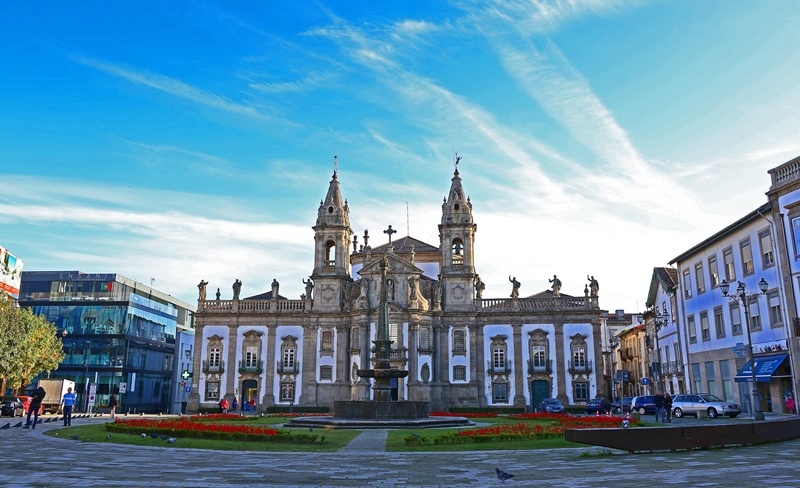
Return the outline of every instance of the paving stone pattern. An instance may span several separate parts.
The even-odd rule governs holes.
[[[0,430],[0,441],[4,447],[0,460],[3,486],[144,486],[150,487],[287,486],[349,487],[368,486],[484,487],[491,486],[582,487],[618,487],[679,486],[800,487],[796,469],[800,464],[800,440],[760,446],[685,452],[631,455],[592,448],[519,451],[414,453],[386,453],[383,448],[387,433],[383,430],[366,430],[338,453],[264,453],[196,450],[165,447],[134,447],[109,443],[89,443],[41,435],[45,430],[61,427],[59,422],[39,424],[36,430],[13,428]],[[495,476],[495,466],[515,475],[513,479],[502,484]],[[74,425],[109,420],[92,418],[75,420]]]

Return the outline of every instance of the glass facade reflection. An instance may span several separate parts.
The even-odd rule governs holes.
[[[189,305],[142,284],[116,274],[89,274],[77,272],[24,272],[20,289],[20,306],[28,308],[55,324],[64,346],[65,357],[58,369],[50,374],[50,378],[65,378],[75,381],[81,410],[86,409],[87,397],[86,392],[87,384],[95,384],[95,409],[107,406],[109,395],[116,393],[120,404],[119,412],[167,412],[171,410],[175,388],[176,334],[191,327],[192,310]]]

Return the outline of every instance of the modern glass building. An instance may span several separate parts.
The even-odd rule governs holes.
[[[63,341],[66,356],[58,369],[50,374],[50,378],[63,378],[75,381],[81,410],[88,407],[101,408],[107,406],[110,393],[116,393],[120,402],[119,411],[167,412],[172,410],[178,387],[175,381],[182,351],[176,343],[178,333],[190,333],[195,307],[143,284],[117,274],[93,274],[76,271],[27,271],[22,274],[19,305],[30,309],[54,323]]]

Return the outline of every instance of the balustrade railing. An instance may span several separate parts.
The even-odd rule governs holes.
[[[225,361],[217,361],[211,362],[208,360],[202,360],[202,372],[207,373],[225,373]]]
[[[303,312],[306,308],[306,300],[208,300],[198,302],[198,312],[227,312],[250,313],[279,312]]]
[[[788,162],[769,171],[772,181],[772,189],[773,189],[786,183],[800,178],[800,158]]]
[[[528,360],[528,374],[547,374],[552,373],[552,360],[548,360],[536,362],[532,360]]]
[[[592,361],[590,360],[577,361],[573,360],[569,360],[568,365],[568,372],[572,374],[584,373],[588,373],[592,372]]]
[[[495,298],[482,299],[478,302],[481,310],[494,311],[513,310],[523,311],[554,310],[568,310],[589,308],[592,304],[592,297],[537,297],[535,298],[523,298],[519,299],[503,298],[499,299]]]
[[[509,374],[511,371],[511,361],[492,361],[488,361],[487,372],[490,374]]]
[[[239,360],[239,372],[242,373],[259,373],[259,374],[263,372],[263,360],[253,361],[248,362]]]
[[[298,362],[294,362],[290,363],[289,362],[277,361],[276,370],[278,374],[298,374],[300,371],[300,366]]]

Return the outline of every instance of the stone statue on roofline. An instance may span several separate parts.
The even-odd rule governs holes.
[[[198,286],[199,294],[198,299],[202,301],[206,301],[206,289],[208,282],[204,280],[201,279],[200,283],[196,286]]]
[[[598,296],[599,288],[599,282],[594,278],[596,277],[587,275],[587,280],[589,280],[589,285],[590,295],[594,297]]]
[[[562,284],[561,280],[557,278],[557,275],[554,275],[553,278],[548,280],[548,281],[553,284],[551,285],[552,291],[554,296],[560,296],[560,291]]]
[[[521,286],[521,283],[514,277],[509,276],[509,280],[512,284],[512,287],[511,298],[518,298],[519,296],[519,290]]]

